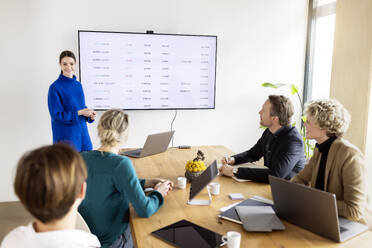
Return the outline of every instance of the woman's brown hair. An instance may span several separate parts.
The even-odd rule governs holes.
[[[69,51],[70,50],[66,50],[62,52],[61,53],[59,57],[59,63],[61,63],[62,59],[65,57],[71,57],[75,62],[76,64],[76,58],[73,52]]]
[[[87,177],[87,172],[85,164],[79,153],[74,150],[69,146],[65,144],[56,144],[39,148],[24,154],[18,163],[14,185],[15,192],[26,209],[36,218],[45,224],[60,219],[66,215],[80,193],[83,184]]]

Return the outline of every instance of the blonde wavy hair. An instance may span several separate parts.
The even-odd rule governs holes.
[[[128,116],[123,110],[119,109],[112,109],[105,112],[101,117],[98,124],[98,135],[100,139],[102,145],[107,146],[113,147],[119,144],[123,140],[123,135],[127,129],[129,124],[128,120]]]
[[[327,136],[331,137],[332,136],[341,137],[347,130],[350,124],[351,118],[349,113],[340,102],[334,99],[322,99],[318,100],[311,101],[306,105],[304,113],[311,118],[317,123],[320,128],[327,128]]]

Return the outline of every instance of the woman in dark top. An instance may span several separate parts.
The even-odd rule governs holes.
[[[305,111],[307,118],[305,123],[307,139],[314,139],[317,143],[312,157],[308,162],[304,169],[295,176],[292,181],[310,186],[314,188],[335,194],[337,202],[337,206],[338,214],[350,220],[359,222],[370,225],[371,213],[368,204],[369,200],[367,190],[367,176],[366,166],[363,155],[357,147],[342,137],[348,128],[350,121],[350,116],[348,112],[337,100],[329,99],[311,101],[307,105]]]

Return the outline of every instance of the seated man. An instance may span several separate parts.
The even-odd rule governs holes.
[[[87,248],[100,247],[100,243],[95,235],[79,230],[74,230],[77,216],[77,208],[85,196],[87,172],[84,161],[78,153],[67,145],[61,144],[55,145],[42,147],[25,154],[18,163],[14,185],[15,192],[19,198],[23,206],[35,217],[35,221],[26,226],[22,226],[18,227],[9,233],[4,239],[1,245],[2,248],[19,247],[37,248],[48,247],[59,248],[66,247]]]
[[[317,143],[312,157],[302,171],[291,180],[294,182],[304,184],[336,195],[338,214],[348,219],[371,225],[367,220],[371,218],[367,213],[367,172],[364,157],[358,148],[346,140],[342,138],[343,134],[347,131],[350,121],[350,116],[347,110],[338,101],[331,99],[319,100],[310,102],[306,107],[305,112],[307,119],[305,124],[306,130],[306,137],[309,139],[315,139]]]
[[[293,106],[289,98],[279,95],[270,95],[263,105],[260,111],[260,125],[267,127],[262,135],[254,147],[249,150],[231,157],[222,159],[223,165],[220,170],[220,173],[226,176],[234,176],[240,179],[247,179],[259,182],[268,183],[268,176],[271,175],[282,178],[290,179],[303,169],[305,163],[304,148],[301,136],[296,128],[290,125],[290,120],[293,114]],[[263,157],[264,159],[264,164],[266,168],[235,168],[231,166],[243,163],[257,161]]]

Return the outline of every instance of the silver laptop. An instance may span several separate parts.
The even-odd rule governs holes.
[[[141,158],[147,156],[148,156],[166,151],[172,138],[175,131],[167,131],[169,132],[165,132],[154,134],[148,135],[148,136],[144,145],[143,148],[138,149],[129,151],[122,153],[122,155],[124,155],[132,157]]]
[[[348,220],[342,217],[338,216],[336,198],[334,194],[319,190],[303,185],[290,182],[286,180],[271,176],[269,176],[269,180],[271,188],[274,204],[274,210],[280,217],[291,223],[315,233],[328,238],[337,242],[343,242],[367,230],[368,226]]]

